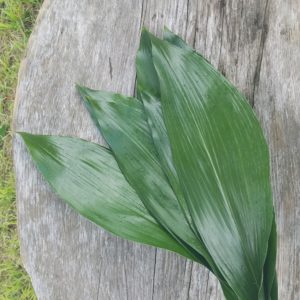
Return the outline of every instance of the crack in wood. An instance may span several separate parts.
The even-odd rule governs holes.
[[[185,300],[189,300],[190,298],[191,282],[192,281],[193,267],[194,263],[192,262],[191,262],[191,266],[189,271],[190,271],[189,281],[188,285],[187,294],[187,299]],[[186,263],[187,265],[187,260]]]
[[[109,57],[109,73],[111,81],[113,78],[113,73],[112,75],[113,70],[112,66],[111,57]]]
[[[99,297],[100,293],[100,289],[101,275],[101,269],[100,271],[101,267],[100,266],[99,273],[98,285],[97,290],[97,298],[95,299],[100,300]]]
[[[196,15],[195,24],[194,33],[192,46],[195,50],[196,43],[196,41],[198,26],[198,17],[199,13],[198,11],[199,5],[199,1],[197,1],[196,8]]]
[[[269,0],[266,0],[266,1],[263,18],[263,24],[261,36],[260,45],[259,45],[257,61],[256,68],[254,74],[253,85],[253,89],[252,94],[249,100],[251,106],[252,106],[253,109],[255,105],[255,93],[257,88],[259,84],[260,78],[261,68],[264,50],[265,44],[267,38],[268,32],[268,10]]]
[[[154,261],[153,276],[152,291],[152,300],[156,300],[154,299],[155,289],[155,283],[156,267],[157,254],[157,250],[155,247]]]
[[[221,24],[221,29],[220,36],[221,34],[220,46],[218,62],[218,68],[221,73],[225,70],[220,70],[221,62],[221,55],[223,43],[223,36],[224,22],[225,12],[226,4],[225,0],[221,0],[220,2],[220,6]]]

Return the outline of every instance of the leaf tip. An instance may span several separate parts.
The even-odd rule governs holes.
[[[31,136],[33,135],[31,134],[26,132],[18,131],[15,133],[20,136],[21,136],[24,141],[26,140]]]
[[[141,39],[140,43],[142,43],[147,40],[152,40],[150,39],[154,37],[154,36],[147,28],[143,27],[141,33]]]
[[[144,26],[142,26],[142,28],[141,33],[144,34],[149,33],[149,30]]]
[[[31,146],[31,145],[35,144],[35,143],[37,140],[38,135],[36,135],[31,133],[19,131],[15,133],[20,136],[21,136],[22,139],[27,147]]]
[[[81,97],[85,98],[87,95],[87,88],[77,83],[75,83],[76,90],[78,91]]]
[[[165,24],[164,29],[164,33],[172,33],[172,32]]]

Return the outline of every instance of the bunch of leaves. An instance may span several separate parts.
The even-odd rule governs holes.
[[[36,165],[59,196],[90,220],[117,235],[127,239],[174,251],[207,267],[219,280],[226,298],[232,300],[277,299],[277,289],[275,265],[276,251],[276,232],[269,175],[269,159],[268,148],[259,123],[252,109],[240,93],[200,55],[183,42],[179,37],[166,29],[163,41],[143,30],[137,57],[137,99],[109,92],[92,90],[78,85],[79,91],[91,116],[108,144],[109,148],[71,137],[33,135],[26,133],[21,134]]]

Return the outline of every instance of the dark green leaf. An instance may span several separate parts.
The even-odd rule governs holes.
[[[163,39],[173,45],[186,50],[189,51],[194,52],[194,50],[178,36],[171,31],[166,27],[164,29],[164,35]]]
[[[263,271],[264,276],[263,281],[265,297],[267,299],[277,300],[277,291],[276,268],[276,254],[277,240],[276,231],[275,214],[273,214],[273,222],[268,244],[268,251],[266,259],[264,266],[264,273]],[[165,27],[164,34],[164,40],[165,40],[174,45],[192,52],[195,51],[190,47],[178,36],[166,28]],[[155,71],[155,77],[157,75]],[[201,54],[195,53],[199,55]],[[152,60],[152,55],[151,58]]]
[[[128,181],[135,190],[148,210],[164,228],[192,253],[199,254],[199,260],[208,267],[213,265],[210,261],[210,256],[197,239],[187,223],[176,198],[161,168],[152,139],[144,112],[142,103],[136,99],[108,92],[97,91],[82,87],[77,87],[86,104],[93,118],[114,154],[121,170]]]
[[[163,114],[171,147],[173,159],[189,210],[197,229],[214,261],[231,287],[241,299],[257,299],[261,287],[263,269],[273,217],[272,212],[272,199],[269,178],[269,166],[268,149],[258,122],[251,108],[243,98],[205,59],[193,52],[181,49],[151,36],[153,61],[159,80]]]
[[[45,178],[60,197],[74,208],[81,214],[93,222],[99,225],[105,229],[121,237],[138,242],[170,250],[180,254],[191,259],[197,260],[172,238],[149,214],[135,192],[126,181],[110,151],[99,145],[76,138],[52,136],[33,135],[26,133],[20,133],[36,165]]]
[[[147,35],[142,34],[136,61],[137,71],[137,94],[139,98],[143,103],[148,123],[155,147],[158,153],[161,165],[169,181],[180,204],[187,221],[193,229],[195,228],[182,193],[177,174],[174,166],[168,137],[162,114],[160,100],[160,88],[156,72],[152,60],[151,41]],[[210,260],[211,267],[214,271],[215,275],[220,279],[223,291],[227,299],[237,299],[235,294],[227,284],[225,284],[222,276],[212,260]],[[167,29],[165,27],[164,38],[169,42],[179,47],[192,51],[192,50],[184,41]],[[198,234],[198,240],[204,250],[206,248],[200,236]]]
[[[277,289],[276,268],[276,263],[277,237],[276,228],[275,215],[273,212],[273,222],[268,244],[268,251],[264,267],[263,275],[264,274],[263,282],[265,295],[265,299],[272,300],[277,300]]]
[[[192,219],[191,218],[182,193],[177,174],[173,164],[171,150],[168,137],[161,110],[160,95],[160,88],[156,72],[152,61],[151,42],[147,35],[142,35],[136,61],[137,73],[137,94],[140,100],[142,100],[151,134],[153,142],[155,146],[161,166],[176,196],[186,219],[193,229]]]
[[[137,92],[138,96],[143,102],[147,113],[148,121],[155,143],[155,137],[162,136],[161,140],[154,144],[159,151],[166,149],[169,151],[165,151],[170,158],[168,162],[173,164],[171,156],[171,152],[162,114],[160,102],[160,88],[157,76],[157,74],[153,65],[151,42],[147,34],[142,34],[140,46],[137,56]],[[275,270],[276,256],[276,230],[275,221],[273,218],[273,225],[271,235],[269,239],[268,252],[264,267],[264,277],[263,281],[266,299],[270,299],[270,292],[272,288],[272,284],[275,280],[276,274]],[[170,43],[191,52],[195,51],[189,46],[179,37],[166,28],[165,27],[164,35],[164,39]],[[160,124],[158,126],[158,131],[152,123]],[[170,180],[170,175],[167,170],[165,171],[169,178]],[[172,170],[177,176],[174,166]],[[275,292],[278,289],[274,287]],[[181,189],[177,187],[177,191]],[[232,296],[228,298],[228,299],[232,299]]]

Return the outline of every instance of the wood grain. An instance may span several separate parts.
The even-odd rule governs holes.
[[[247,1],[229,0],[188,0],[127,0],[122,2],[115,0],[84,0],[78,1],[56,0],[45,0],[20,70],[14,118],[14,130],[36,133],[77,136],[101,143],[102,139],[92,123],[75,90],[74,83],[77,82],[94,88],[114,91],[134,95],[135,77],[135,54],[138,47],[140,31],[143,25],[160,36],[165,25],[183,37],[207,58],[245,94],[257,112],[270,145],[274,199],[276,205],[279,241],[278,248],[279,299],[294,300],[300,299],[300,186],[299,182],[300,158],[299,118],[300,80],[300,8],[298,0],[251,0]],[[81,217],[54,195],[33,165],[20,139],[16,136],[14,140],[14,157],[17,185],[18,215],[22,257],[26,268],[30,275],[38,298],[55,300],[66,299],[132,300],[223,299],[219,285],[213,276],[202,267],[172,253],[125,241],[110,235]]]

